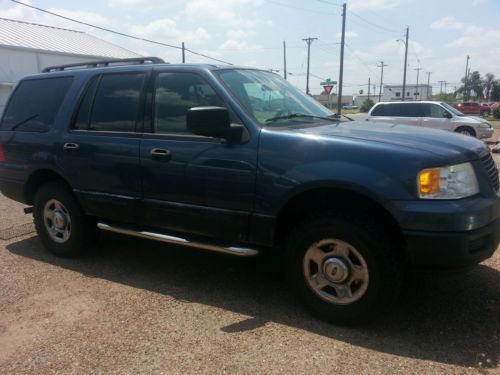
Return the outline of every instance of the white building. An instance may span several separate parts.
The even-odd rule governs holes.
[[[406,91],[405,100],[430,100],[432,93],[432,86],[428,86],[427,84],[418,85],[412,84],[407,84],[405,91]],[[401,101],[403,96],[402,89],[403,89],[402,85],[384,85],[383,92],[382,101]]]
[[[117,46],[113,44],[82,32],[42,25],[0,18],[0,113],[2,112],[9,95],[17,82],[24,76],[39,72],[48,66],[76,63],[114,58],[128,58],[139,57],[140,55]]]

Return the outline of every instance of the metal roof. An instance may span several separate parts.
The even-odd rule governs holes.
[[[8,19],[0,18],[0,46],[8,46],[25,48],[69,54],[78,55],[112,58],[124,58],[139,57],[140,55],[83,32],[43,25]]]

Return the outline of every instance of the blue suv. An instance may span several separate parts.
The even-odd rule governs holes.
[[[296,295],[313,313],[339,324],[357,324],[377,315],[398,295],[405,273],[414,270],[448,270],[468,268],[490,257],[498,246],[500,206],[498,171],[486,145],[477,139],[432,129],[381,123],[347,121],[334,114],[272,72],[254,69],[208,65],[170,65],[154,57],[52,67],[39,74],[24,78],[17,86],[6,107],[0,125],[0,189],[5,196],[30,206],[40,240],[49,251],[59,256],[76,256],[90,248],[102,230],[241,256],[251,256],[268,251],[281,254],[287,279]]]

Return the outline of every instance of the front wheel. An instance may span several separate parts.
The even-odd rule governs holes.
[[[404,275],[403,262],[396,248],[384,234],[383,227],[378,226],[371,218],[362,214],[351,214],[336,212],[326,212],[309,217],[296,227],[289,239],[285,253],[285,270],[292,289],[301,302],[310,310],[321,318],[341,325],[354,325],[366,322],[374,318],[392,303],[397,296],[401,287]]]
[[[468,126],[461,126],[456,129],[455,132],[468,136],[476,137],[476,134],[474,130],[474,129]]]
[[[65,257],[72,257],[77,256],[86,251],[91,243],[97,240],[98,233],[95,224],[87,217],[83,213],[71,191],[61,184],[56,182],[49,182],[39,188],[35,196],[33,213],[35,226],[38,234],[43,244],[49,251],[58,256]]]

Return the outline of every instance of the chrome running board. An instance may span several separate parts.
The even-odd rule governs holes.
[[[173,244],[187,246],[210,251],[240,256],[256,256],[260,251],[253,249],[233,246],[229,247],[225,247],[212,244],[191,241],[183,238],[159,233],[129,229],[110,225],[103,223],[98,223],[97,227],[102,230],[117,233],[153,240]]]

